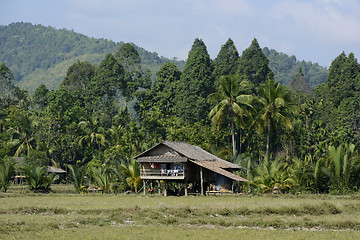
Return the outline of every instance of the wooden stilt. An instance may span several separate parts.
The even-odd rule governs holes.
[[[156,181],[158,182],[158,194],[161,195],[161,187],[160,180]]]
[[[143,180],[143,194],[146,195],[146,182],[147,181]]]
[[[204,195],[204,191],[203,180],[203,169],[204,168],[200,167],[200,177],[201,183],[200,181],[201,189],[201,195]]]
[[[188,196],[188,192],[187,188],[188,184],[187,183],[187,179],[185,179],[185,184],[184,182],[185,190],[185,196]]]
[[[164,180],[164,186],[165,184],[164,191],[164,195],[166,198],[167,194],[167,182],[168,181]]]

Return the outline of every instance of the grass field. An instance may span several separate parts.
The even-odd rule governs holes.
[[[75,194],[71,186],[65,185],[53,185],[54,193],[46,194],[35,194],[30,192],[25,187],[10,187],[7,193],[0,193],[0,239],[174,239],[325,239],[360,239],[360,195],[339,196],[323,195],[295,195],[239,196],[217,196],[163,197],[155,195],[129,195]]]

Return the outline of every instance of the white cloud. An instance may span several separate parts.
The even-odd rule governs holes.
[[[241,15],[245,15],[250,16],[253,12],[253,7],[250,3],[249,5],[246,0],[220,0],[222,1],[216,0],[197,0],[193,2],[194,8],[198,11],[202,13],[218,16],[224,16],[222,15],[228,16]]]
[[[350,42],[352,43],[360,40],[360,20],[357,14],[346,13],[343,8],[339,9],[329,4],[329,3],[334,2],[338,4],[345,2],[340,0],[319,0],[317,4],[306,2],[297,2],[293,1],[289,2],[284,2],[275,6],[273,10],[273,15],[276,20],[283,21],[293,21],[294,25],[293,28],[305,34],[325,40],[343,42]],[[358,5],[352,5],[351,6],[345,5],[344,8],[358,7]]]

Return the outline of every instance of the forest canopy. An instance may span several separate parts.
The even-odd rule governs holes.
[[[67,166],[75,172],[81,169],[93,169],[93,177],[122,168],[137,173],[139,167],[131,158],[162,141],[184,141],[201,147],[222,158],[242,166],[242,170],[236,173],[251,181],[246,187],[248,192],[292,192],[335,193],[340,194],[359,190],[360,178],[359,138],[360,114],[360,65],[353,53],[341,53],[332,61],[325,83],[320,80],[313,86],[309,79],[315,71],[322,80],[323,74],[319,66],[297,61],[294,57],[278,54],[290,65],[288,73],[278,64],[275,72],[271,66],[276,52],[268,49],[262,49],[256,38],[240,54],[231,38],[224,44],[216,58],[212,60],[202,39],[196,37],[182,69],[176,61],[165,60],[154,74],[144,65],[141,52],[132,43],[114,44],[116,51],[102,56],[100,63],[78,60],[69,66],[57,89],[43,84],[39,85],[32,94],[16,85],[16,76],[11,68],[14,62],[0,64],[0,132],[0,158],[3,163],[14,157],[24,157],[26,165],[34,167],[52,165]],[[124,189],[137,189],[137,175],[116,178]],[[20,72],[33,68],[30,64],[21,65],[18,61]],[[288,87],[279,76],[292,76]],[[58,50],[71,53],[71,49],[59,43]],[[25,24],[13,24],[6,28],[17,28]],[[91,53],[95,48],[82,50]],[[114,45],[104,40],[103,45]],[[67,34],[74,34],[66,30],[60,30]]]

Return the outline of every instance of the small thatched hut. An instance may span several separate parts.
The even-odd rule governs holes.
[[[144,187],[144,193],[146,193],[146,183],[150,181],[158,181],[163,180],[165,183],[164,195],[167,196],[167,183],[170,181],[184,184],[184,194],[187,195],[192,193],[197,194],[228,192],[232,192],[233,182],[246,182],[249,181],[233,173],[233,171],[239,170],[240,166],[224,160],[212,154],[197,146],[192,145],[185,142],[176,142],[164,141],[135,157],[136,161],[141,164],[140,177],[143,181]]]

